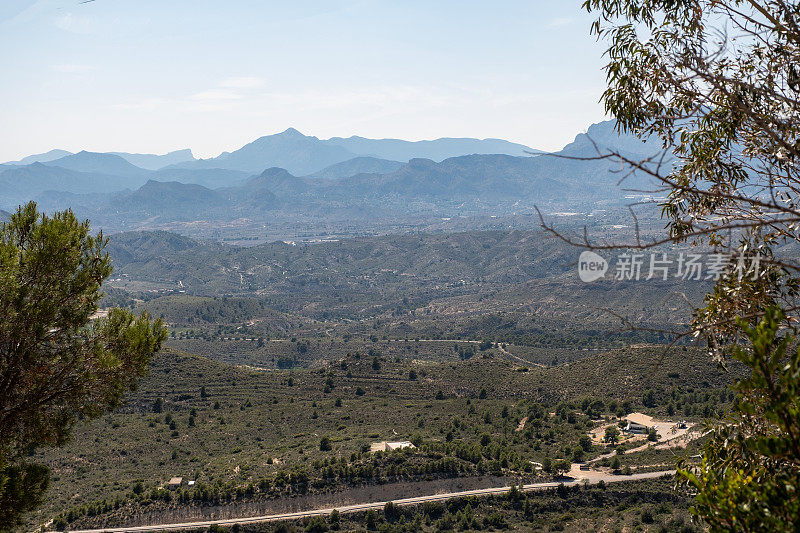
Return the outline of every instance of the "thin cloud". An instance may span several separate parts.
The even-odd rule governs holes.
[[[229,88],[212,88],[176,99],[149,97],[113,104],[112,108],[118,110],[142,110],[152,111],[165,108],[178,109],[188,112],[206,112],[229,111],[236,109],[247,109],[254,115],[277,113],[286,109],[321,110],[351,110],[355,112],[371,114],[377,112],[417,109],[433,109],[457,105],[478,104],[480,97],[472,91],[459,91],[455,94],[445,88],[424,86],[377,86],[355,90],[344,88],[333,88],[326,90],[289,90],[247,94]]]
[[[68,74],[83,74],[87,73],[96,69],[97,68],[91,65],[77,64],[60,64],[52,66],[52,70],[56,72]]]
[[[256,77],[235,77],[226,79],[219,83],[219,86],[223,88],[234,89],[248,89],[258,87],[263,85],[263,80]]]
[[[55,26],[65,31],[78,34],[91,34],[95,26],[94,19],[90,17],[85,17],[77,16],[71,13],[67,13],[56,18],[54,22]]]
[[[258,87],[263,83],[261,79],[254,77],[236,77],[226,79],[218,83],[216,87],[204,90],[188,96],[186,103],[189,109],[193,111],[212,111],[229,109],[232,104],[252,97],[247,96],[251,89]]]
[[[111,105],[111,108],[117,110],[145,110],[152,111],[166,106],[175,105],[176,102],[168,99],[158,98],[146,98],[138,100],[119,103]]]
[[[218,101],[222,100],[226,101],[233,100],[239,100],[243,98],[243,96],[235,91],[224,89],[210,89],[193,94],[189,98],[190,100],[199,101]]]
[[[555,18],[548,23],[548,28],[556,28],[566,26],[571,24],[575,22],[575,18]]]

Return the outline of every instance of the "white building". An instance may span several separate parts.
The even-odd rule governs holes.
[[[654,426],[652,417],[639,413],[631,413],[626,416],[627,425],[624,430],[627,432],[639,434],[647,434]]]
[[[392,451],[400,449],[409,448],[416,448],[410,441],[400,441],[396,442],[385,442],[385,451]]]

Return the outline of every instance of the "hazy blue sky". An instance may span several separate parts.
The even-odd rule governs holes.
[[[235,148],[262,135],[278,132],[290,126],[319,137],[359,135],[419,139],[447,136],[499,137],[546,149],[559,148],[589,124],[605,118],[598,100],[604,85],[602,48],[588,33],[590,20],[575,0],[480,1],[236,0],[63,0],[0,0],[0,68],[4,74],[0,90],[0,162],[57,147],[72,150],[161,152],[188,147],[204,158]]]

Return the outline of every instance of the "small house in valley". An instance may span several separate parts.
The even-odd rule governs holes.
[[[647,434],[654,426],[652,417],[639,413],[630,413],[625,418],[627,424],[624,431],[637,434]]]
[[[416,448],[410,441],[399,441],[397,442],[386,442],[385,447],[385,451],[392,451],[400,449],[409,448]]]
[[[371,444],[370,449],[371,452],[381,452],[385,451],[387,452],[407,448],[411,449],[415,448],[414,444],[409,441],[398,441],[392,442],[382,441],[380,442],[376,442]]]

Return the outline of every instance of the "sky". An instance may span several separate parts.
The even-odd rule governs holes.
[[[0,69],[4,74],[0,89],[0,162],[53,149],[158,153],[190,147],[198,157],[211,157],[290,127],[321,138],[356,135],[375,138],[431,139],[441,137],[502,138],[546,150],[558,149],[605,116],[599,100],[605,86],[603,47],[589,33],[591,17],[580,9],[580,0],[473,1],[285,0],[0,0]]]

